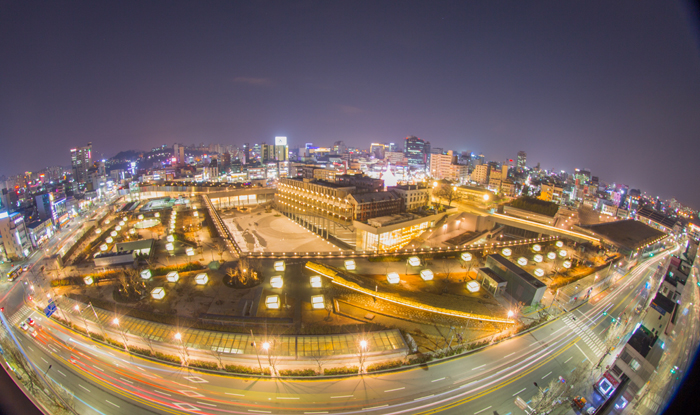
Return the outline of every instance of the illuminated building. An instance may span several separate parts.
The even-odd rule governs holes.
[[[345,221],[351,221],[353,213],[353,207],[347,198],[356,187],[320,181],[313,181],[308,179],[282,178],[279,182],[275,198],[279,207],[284,210],[291,209],[298,213],[327,215]]]
[[[372,218],[380,217],[399,213],[402,211],[403,201],[397,194],[391,191],[384,191],[382,192],[375,192],[356,194],[351,194],[348,198],[349,203],[353,206],[353,219],[357,221],[365,221]]]
[[[496,198],[496,194],[495,193],[484,188],[463,185],[456,188],[456,191],[460,198],[460,202],[473,205],[477,207],[485,208],[493,204]]]
[[[92,168],[92,156],[91,152],[92,148],[92,143],[90,142],[84,147],[80,147],[71,149],[71,164],[74,180],[79,183],[86,183],[88,180],[88,171],[91,166]]]
[[[527,155],[525,151],[519,151],[517,154],[517,162],[516,166],[518,172],[523,172],[526,166]]]
[[[395,250],[400,249],[431,227],[447,213],[441,213],[436,215],[422,216],[407,213],[388,216],[373,218],[364,223],[357,221],[353,221],[353,225],[356,230],[356,250],[361,251],[374,251],[378,252]]]
[[[387,188],[402,197],[403,203],[403,210],[407,212],[419,209],[427,205],[430,200],[430,190],[426,184],[418,184],[416,185],[404,185]]]
[[[451,150],[444,154],[430,154],[429,171],[430,176],[434,178],[441,179],[448,179],[449,174],[450,166],[455,158]]]
[[[430,144],[419,138],[414,136],[409,136],[405,138],[404,153],[407,159],[409,165],[414,165],[425,166],[428,154],[430,153]]]
[[[470,180],[480,184],[484,184],[488,182],[489,172],[488,165],[481,164],[476,166],[471,174]]]
[[[4,247],[5,258],[2,260],[23,258],[29,256],[32,246],[30,238],[27,231],[23,216],[19,213],[14,213],[0,212],[0,244]]]
[[[274,160],[281,162],[289,160],[289,154],[287,141],[287,137],[280,136],[275,137],[274,156]]]

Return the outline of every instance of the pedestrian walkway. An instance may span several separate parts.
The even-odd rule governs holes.
[[[306,357],[327,357],[357,354],[360,340],[367,341],[366,353],[408,353],[408,348],[399,330],[390,330],[364,333],[321,335],[286,335],[265,337],[261,335],[253,336],[248,333],[232,333],[177,327],[126,316],[118,316],[111,312],[97,308],[92,309],[84,304],[66,298],[62,309],[67,311],[68,317],[80,328],[82,319],[98,324],[102,329],[116,333],[112,337],[119,340],[120,332],[146,342],[166,343],[176,346],[180,341],[175,339],[175,334],[180,333],[182,345],[189,349],[241,355],[257,355],[256,345],[266,341],[273,343],[276,356],[302,359]],[[114,322],[115,317],[119,319],[119,327]],[[76,304],[81,311],[75,309]]]
[[[574,320],[571,315],[567,315],[562,318],[562,321],[574,331],[589,347],[595,354],[597,358],[601,356],[605,353],[605,345],[593,331],[584,323],[578,320]]]
[[[27,318],[32,311],[30,308],[25,305],[21,305],[23,306],[16,312],[11,316],[7,319],[11,325],[16,326]]]

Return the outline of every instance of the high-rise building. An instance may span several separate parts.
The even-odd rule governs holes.
[[[526,167],[526,163],[527,155],[525,151],[519,151],[517,154],[517,162],[516,166],[518,172],[522,172],[525,168]]]
[[[280,162],[289,160],[289,154],[287,141],[287,137],[280,136],[275,137],[274,156],[275,160]]]
[[[476,182],[480,184],[484,184],[488,182],[489,174],[489,170],[488,165],[480,164],[481,165],[476,165],[471,175],[471,180]]]
[[[435,154],[437,153],[430,154],[429,169],[429,173],[431,177],[439,179],[446,179],[450,174],[450,167],[453,162],[454,158],[451,150],[446,154]]]
[[[74,180],[79,183],[86,183],[88,180],[88,171],[91,166],[92,168],[92,156],[91,152],[92,148],[92,143],[90,142],[84,147],[80,147],[71,149],[71,163]]]
[[[427,160],[427,154],[429,154],[429,144],[423,140],[417,137],[413,136],[409,136],[405,138],[404,153],[407,159],[409,165],[425,165]]]

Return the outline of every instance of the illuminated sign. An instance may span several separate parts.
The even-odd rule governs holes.
[[[285,136],[276,136],[275,139],[275,145],[282,146],[286,146],[287,144],[287,137]]]

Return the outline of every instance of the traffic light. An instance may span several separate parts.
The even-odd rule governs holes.
[[[607,311],[604,311],[603,314],[605,316],[607,316]]]

